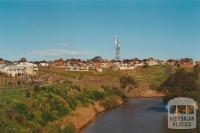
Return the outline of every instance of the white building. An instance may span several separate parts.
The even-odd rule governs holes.
[[[4,73],[3,72],[3,68],[7,65],[5,64],[0,64],[0,72]]]
[[[40,63],[39,66],[42,67],[49,67],[49,64],[47,63]]]
[[[32,63],[28,62],[21,62],[17,65],[15,66],[23,67],[25,69],[25,73],[28,75],[34,75],[38,72],[38,68],[37,64]]]
[[[68,65],[66,68],[67,71],[89,71],[89,66],[86,64],[77,65],[79,64],[74,64],[72,65]]]
[[[2,72],[12,77],[24,77],[26,75],[25,70],[25,68],[20,66],[12,65],[9,66],[9,65],[5,66],[4,66],[2,70]]]
[[[132,65],[128,63],[124,63],[120,64],[120,65],[119,69],[122,70],[132,70],[136,68]]]

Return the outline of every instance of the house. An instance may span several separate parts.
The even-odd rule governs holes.
[[[193,59],[187,58],[184,58],[180,59],[178,66],[179,65],[181,67],[188,68],[192,68],[194,66],[193,61]]]
[[[166,62],[164,61],[159,61],[159,65],[166,65]]]
[[[154,65],[158,65],[159,64],[159,60],[151,58],[149,58],[149,64],[147,65],[153,66]]]
[[[64,60],[62,59],[58,59],[60,60],[55,60],[55,61],[51,63],[51,67],[59,68],[64,69],[66,68],[66,64]]]
[[[154,66],[155,65],[159,65],[159,60],[151,58],[147,59],[144,59],[143,62],[145,65]]]
[[[178,62],[177,61],[173,59],[168,59],[170,60],[167,60],[166,64],[169,65],[173,66],[177,65]]]
[[[129,63],[121,63],[119,67],[119,70],[131,70],[135,69],[135,67]]]
[[[32,63],[28,62],[21,62],[17,65],[15,66],[23,67],[25,69],[25,73],[28,75],[33,75],[37,74],[38,70],[38,68],[37,64]]]
[[[96,68],[94,64],[93,63],[89,63],[88,66],[89,66],[89,70],[96,70]]]
[[[67,65],[66,70],[69,71],[89,71],[89,66],[86,64],[73,64],[71,65]]]
[[[98,67],[96,67],[96,71],[101,73],[102,71],[103,73],[103,69]]]
[[[139,60],[135,60],[137,61],[134,61],[134,65],[135,67],[144,66],[145,65],[143,61]]]
[[[5,64],[6,62],[4,60],[0,60],[0,64]]]
[[[196,61],[194,65],[200,65],[200,61],[198,61],[200,60]]]
[[[3,73],[3,68],[7,65],[5,64],[0,64],[0,72]]]
[[[80,67],[80,71],[89,71],[89,66],[86,64],[81,64]]]
[[[43,67],[48,67],[50,65],[47,63],[40,63],[39,66],[45,68]]]
[[[17,65],[11,65],[1,64],[0,67],[0,72],[5,73],[5,74],[10,76],[13,77],[24,77],[29,75],[33,75],[37,73],[38,69],[37,65],[32,63],[26,62],[21,62]]]
[[[11,65],[6,65],[8,66],[4,66],[2,70],[2,72],[8,75],[8,76],[15,77],[25,77],[26,76],[25,69],[25,68],[21,66]]]
[[[6,61],[2,58],[0,58],[0,64],[6,64]]]
[[[20,63],[18,61],[14,61],[13,60],[12,65],[18,65]]]
[[[106,69],[111,68],[112,67],[112,63],[107,61],[108,62],[103,62],[99,63],[102,65],[99,67]]]

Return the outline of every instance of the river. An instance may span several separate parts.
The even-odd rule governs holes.
[[[191,133],[192,131],[169,130],[167,127],[167,115],[166,108],[162,101],[162,97],[159,97],[155,98],[135,98],[130,100],[124,105],[118,108],[102,113],[99,115],[97,117],[93,122],[83,129],[80,133],[177,133],[181,132],[180,133],[184,132]]]

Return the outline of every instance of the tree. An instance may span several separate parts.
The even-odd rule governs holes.
[[[196,94],[198,90],[199,92],[199,85],[197,84],[198,76],[198,75],[193,72],[189,72],[183,69],[179,69],[173,74],[169,76],[167,80],[162,83],[159,88],[159,91],[163,92],[166,96],[164,99],[164,102],[169,102],[167,101],[175,97],[189,97],[196,98]]]
[[[128,76],[124,76],[120,78],[120,86],[121,88],[125,88],[129,85],[136,87],[137,83],[134,77]]]
[[[182,58],[181,57],[180,62],[191,62],[192,64],[193,60],[194,59],[188,58]]]
[[[194,74],[195,72],[198,76],[200,72],[200,64],[196,64],[198,65],[195,65],[194,70]]]
[[[20,62],[27,62],[27,59],[24,57],[23,56],[20,60]]]
[[[95,62],[99,62],[103,61],[103,58],[101,56],[97,56],[93,58],[92,61]]]

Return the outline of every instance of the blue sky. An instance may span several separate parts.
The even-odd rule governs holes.
[[[7,59],[14,60],[18,59],[22,57],[26,57],[30,60],[35,60],[63,58],[81,58],[85,59],[94,57],[95,55],[99,55],[105,58],[110,59],[114,58],[114,37],[116,34],[120,36],[121,50],[121,54],[122,58],[136,58],[134,57],[144,58],[151,57],[163,59],[189,57],[196,59],[200,59],[200,1],[198,0],[57,0],[59,1],[51,0],[0,0],[0,57]]]

